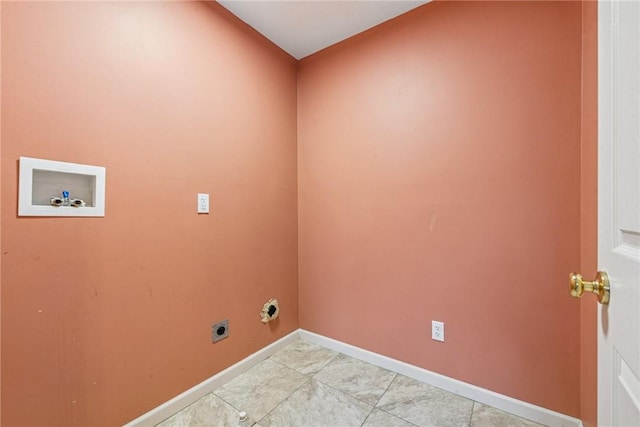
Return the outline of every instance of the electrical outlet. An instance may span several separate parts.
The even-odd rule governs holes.
[[[445,340],[445,335],[444,322],[436,321],[432,321],[432,339],[436,341],[439,341],[444,342]]]
[[[209,213],[209,194],[198,193],[197,197],[198,201],[197,212],[200,213]]]
[[[229,333],[229,319],[224,320],[213,324],[212,329],[212,342],[214,343],[228,337]]]

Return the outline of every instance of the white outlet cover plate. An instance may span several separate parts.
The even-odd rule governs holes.
[[[443,342],[445,341],[445,337],[444,322],[436,321],[432,321],[432,339],[436,341],[440,341]]]
[[[202,193],[198,193],[197,197],[198,201],[197,210],[198,213],[209,213],[209,194]]]

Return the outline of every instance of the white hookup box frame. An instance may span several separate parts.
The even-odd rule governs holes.
[[[106,169],[102,167],[25,157],[19,157],[19,177],[18,216],[44,216],[105,217],[105,191]],[[82,207],[62,206],[51,206],[51,197],[62,197],[62,191],[69,191],[69,199],[82,199],[86,205]]]

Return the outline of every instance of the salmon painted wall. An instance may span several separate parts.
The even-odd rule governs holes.
[[[575,416],[580,416],[580,334],[580,304],[567,296],[567,274],[580,266],[580,241],[581,2],[434,2],[301,61],[298,82],[300,327],[553,410]],[[445,322],[446,343],[429,339],[433,319]]]
[[[598,39],[597,16],[598,3],[590,0],[582,0],[582,75],[581,168],[582,173],[581,182],[581,274],[589,278],[595,277],[597,270],[597,174],[598,163],[597,159],[598,107],[597,102],[598,92],[597,71],[598,67],[597,48]],[[597,423],[597,304],[596,298],[582,298],[580,302],[581,306],[580,319],[581,347],[581,390],[580,394],[581,408],[580,417],[585,427],[595,427]]]
[[[2,209],[0,208],[0,426],[2,423],[2,389],[1,385],[2,381],[2,322],[2,248],[1,241],[2,243]],[[2,90],[1,86],[2,78],[2,57],[1,53],[2,39],[2,32],[0,27],[0,178],[2,175],[2,163],[1,158],[2,136]],[[2,21],[2,2],[0,2],[0,25]],[[0,185],[0,207],[2,203],[2,185]]]
[[[128,422],[297,328],[296,62],[218,6],[197,2],[2,2],[2,425],[113,426]],[[107,167],[107,202],[105,218],[17,218],[17,162],[20,155]],[[281,299],[280,321],[265,327],[257,314],[269,297]],[[211,345],[211,324],[226,318],[230,319],[230,338]],[[210,193],[212,210],[210,215],[196,215],[197,192]]]

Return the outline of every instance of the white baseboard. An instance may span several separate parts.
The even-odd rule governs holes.
[[[141,427],[154,426],[208,394],[251,368],[288,345],[299,339],[299,330],[296,330],[265,347],[226,369],[166,402],[124,425],[124,427]]]
[[[502,410],[526,419],[551,427],[582,427],[582,423],[579,419],[522,401],[473,385],[432,372],[425,369],[329,338],[304,330],[300,329],[299,334],[301,339],[305,340],[369,363],[434,386],[467,398]]]
[[[144,427],[156,425],[236,377],[283,348],[299,339],[310,342],[431,385],[481,403],[485,404],[550,427],[583,427],[581,420],[473,385],[454,379],[348,344],[301,329],[298,329],[179,395],[128,423],[123,427]]]

